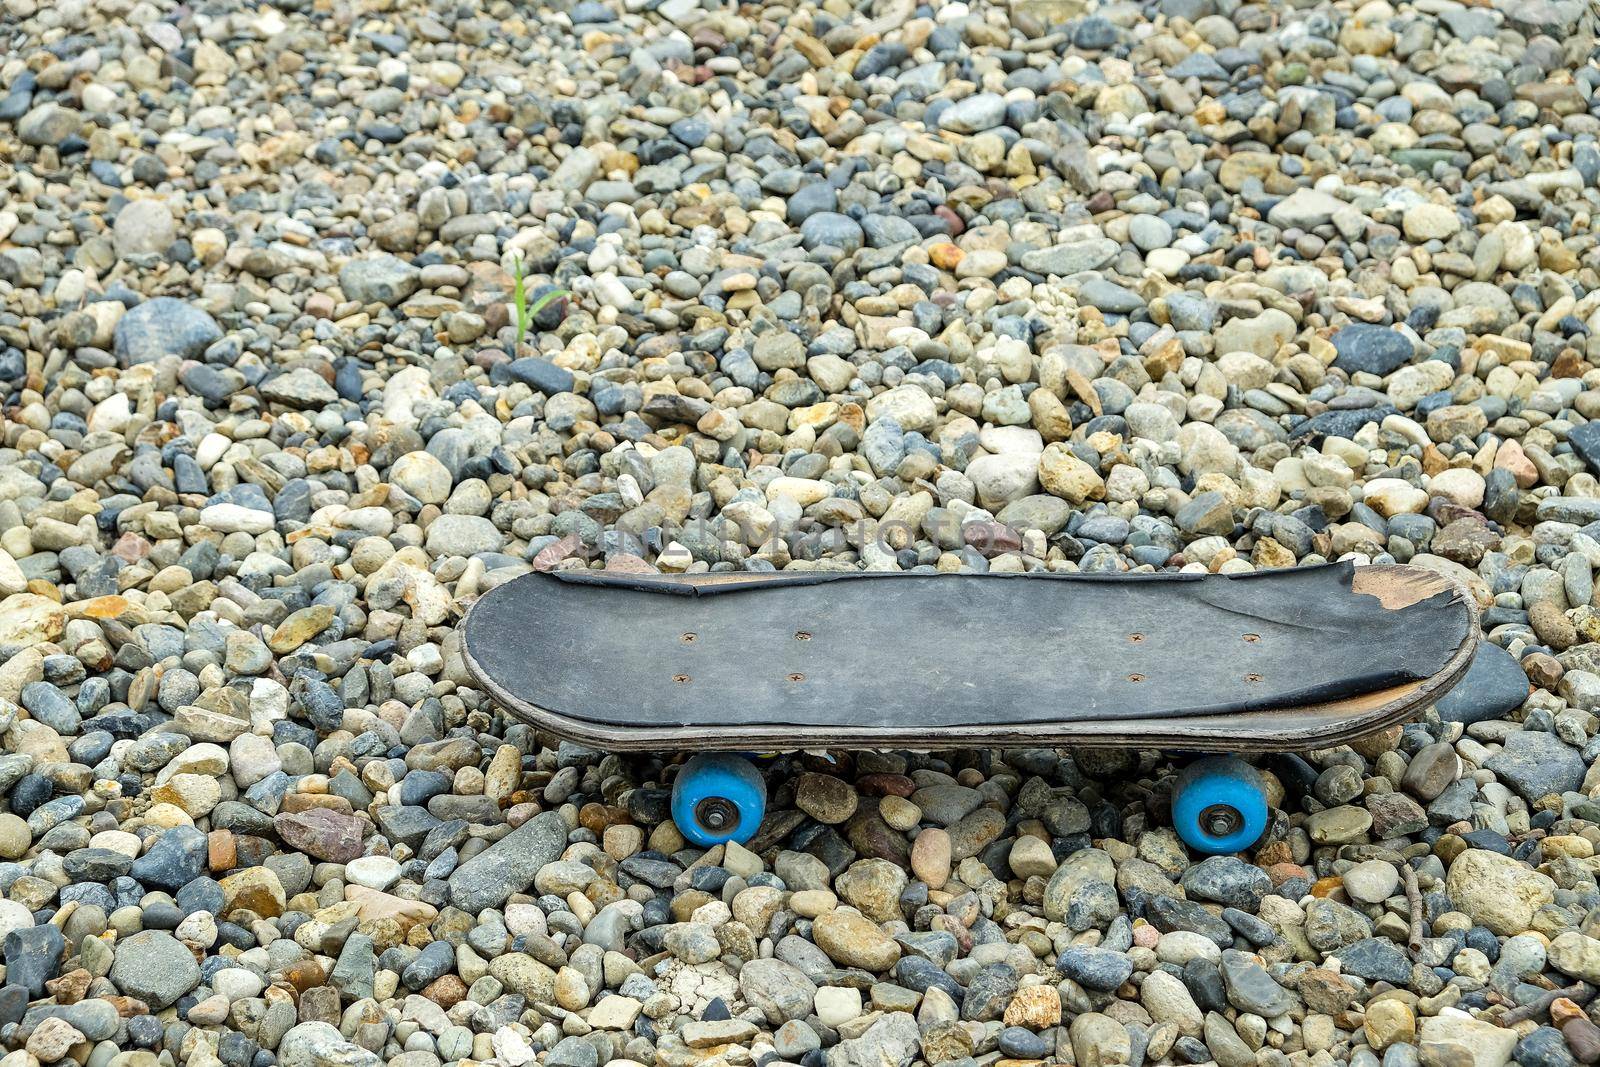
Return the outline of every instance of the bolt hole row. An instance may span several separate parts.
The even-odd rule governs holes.
[[[1248,683],[1261,683],[1264,679],[1262,674],[1252,672],[1244,676],[1243,680]],[[1139,673],[1131,673],[1126,676],[1126,681],[1133,683],[1139,683],[1146,680],[1146,675]]]
[[[1142,644],[1148,639],[1144,633],[1136,632],[1128,635],[1129,642],[1133,644]],[[1247,643],[1259,643],[1261,640],[1260,634],[1250,633],[1243,634],[1243,640]]]
[[[698,634],[691,632],[686,632],[681,635],[680,639],[682,643],[689,644],[695,643],[698,639]],[[806,631],[797,631],[793,637],[798,641],[808,641],[812,639],[813,634]]]
[[[687,674],[676,674],[672,677],[672,681],[677,684],[687,684],[692,681],[692,677]],[[798,683],[805,680],[805,674],[798,672],[786,674],[786,681]]]

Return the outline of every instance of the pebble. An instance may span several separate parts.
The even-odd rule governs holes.
[[[1580,789],[1588,768],[1581,755],[1554,734],[1530,731],[1519,731],[1507,737],[1503,748],[1485,762],[1485,767],[1523,796],[1531,800]]]
[[[1528,676],[1514,656],[1492,641],[1480,641],[1465,676],[1437,705],[1438,717],[1466,725],[1493,718],[1501,718],[1519,707],[1528,699]]]
[[[1342,875],[1343,886],[1352,901],[1364,904],[1377,904],[1393,896],[1401,877],[1392,864],[1379,860],[1370,860],[1353,866]]]
[[[1529,929],[1535,912],[1554,899],[1554,885],[1547,876],[1536,872],[1513,858],[1483,849],[1467,849],[1455,857],[1449,868],[1445,889],[1456,909],[1496,934],[1511,936]]]
[[[211,344],[223,339],[223,332],[211,315],[203,309],[172,297],[159,296],[144,301],[116,318],[113,342],[116,356],[126,366],[154,362],[168,355],[190,358],[201,355]]]
[[[195,987],[201,977],[201,971],[190,950],[169,933],[159,930],[146,930],[134,934],[118,943],[108,976],[117,988],[144,1001],[155,1009],[164,1008]]]

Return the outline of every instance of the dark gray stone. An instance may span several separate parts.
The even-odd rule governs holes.
[[[153,362],[167,355],[177,355],[183,358],[196,358],[224,335],[212,316],[203,310],[171,297],[158,297],[146,301],[124,314],[118,322],[113,335],[115,354],[124,366]]]
[[[1014,968],[1004,964],[997,964],[983,968],[968,984],[967,994],[962,1003],[962,1018],[970,1021],[985,1022],[999,1020],[1018,987],[1018,975]]]
[[[1398,413],[1398,409],[1390,405],[1381,405],[1367,408],[1337,409],[1326,411],[1306,419],[1295,426],[1290,435],[1291,441],[1307,440],[1316,441],[1326,437],[1353,438],[1360,429],[1368,424],[1380,422],[1389,415]]]
[[[1221,970],[1229,1001],[1242,1011],[1252,1012],[1265,1018],[1272,1018],[1286,1013],[1294,1005],[1294,998],[1266,972],[1263,967],[1246,954],[1230,950],[1223,953],[1221,959]]]
[[[132,864],[130,875],[146,886],[175,892],[204,872],[208,851],[206,834],[192,826],[177,826],[165,831],[149,849]]]
[[[1132,975],[1133,963],[1125,954],[1099,948],[1073,946],[1060,953],[1058,957],[1057,967],[1063,974],[1089,989],[1109,992],[1116,989]]]
[[[1259,908],[1262,898],[1272,891],[1271,880],[1262,869],[1232,856],[1212,856],[1184,872],[1181,883],[1191,899],[1207,900],[1253,911]]]
[[[1391,328],[1362,323],[1357,323],[1343,328],[1333,335],[1332,340],[1337,353],[1333,366],[1348,373],[1362,372],[1385,376],[1408,362],[1414,354],[1413,345],[1405,336]]]
[[[1484,766],[1530,803],[1548,794],[1579,790],[1588,769],[1582,755],[1553,734],[1524,730],[1512,734],[1507,738],[1501,751],[1489,758]]]
[[[1435,705],[1442,720],[1470,724],[1485,720],[1502,718],[1523,704],[1529,693],[1529,683],[1525,673],[1515,658],[1500,646],[1486,640],[1478,644],[1466,676]]]
[[[60,927],[47,924],[14,930],[7,934],[3,946],[7,985],[26,988],[34,999],[43,995],[44,983],[58,975],[66,943]]]
[[[572,373],[546,360],[533,357],[523,357],[506,365],[506,373],[512,380],[524,383],[536,391],[551,395],[572,391],[576,380]]]
[[[798,225],[813,215],[822,212],[836,212],[838,205],[837,191],[827,181],[814,178],[799,187],[788,199],[786,206],[786,217],[791,224]]]
[[[1394,943],[1384,938],[1368,938],[1340,949],[1337,953],[1342,965],[1342,972],[1375,981],[1385,981],[1398,986],[1409,984],[1411,973],[1411,966],[1402,950]]]
[[[1582,458],[1591,472],[1600,475],[1600,419],[1573,428],[1567,435],[1567,442],[1572,445],[1574,452]]]
[[[538,815],[460,866],[449,878],[449,896],[452,904],[471,913],[502,905],[512,894],[526,891],[541,868],[557,859],[565,849],[568,830],[564,819],[558,811],[548,811]]]
[[[801,225],[801,234],[806,249],[813,249],[823,246],[838,248],[848,256],[859,250],[864,242],[864,234],[861,226],[848,216],[834,212],[819,212],[806,218]]]

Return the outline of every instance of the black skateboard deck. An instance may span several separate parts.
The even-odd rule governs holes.
[[[848,573],[716,574],[682,577],[577,570],[522,575],[481,596],[464,620],[466,665],[501,707],[539,728],[603,749],[949,748],[970,745],[1130,746],[1210,751],[1305,749],[1344,743],[1419,713],[1465,674],[1478,638],[1477,607],[1465,590],[1445,576],[1421,568],[1340,564],[1242,575],[943,575]]]

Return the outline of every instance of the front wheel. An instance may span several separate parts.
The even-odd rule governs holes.
[[[686,839],[697,846],[708,848],[731,840],[742,844],[754,836],[764,815],[766,792],[763,776],[748,759],[732,753],[710,753],[695,756],[685,763],[674,781],[671,810],[675,824]]]
[[[1175,786],[1171,805],[1174,828],[1187,845],[1201,853],[1218,854],[1238,852],[1254,844],[1265,831],[1268,821],[1268,808],[1264,784],[1258,770],[1238,757],[1209,757],[1192,763],[1182,771]]]

